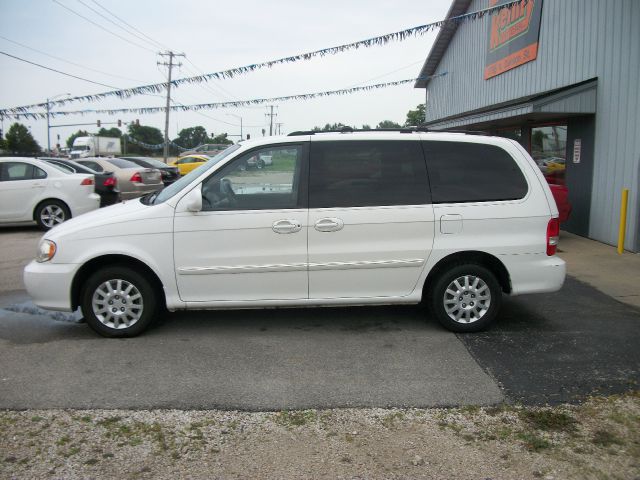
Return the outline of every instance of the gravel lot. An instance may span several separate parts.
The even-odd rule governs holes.
[[[551,408],[507,406],[488,408],[426,409],[338,409],[249,413],[245,412],[157,410],[151,411],[97,410],[0,411],[0,477],[7,478],[340,478],[438,478],[461,479],[493,478],[508,479],[541,478],[545,479],[636,478],[640,475],[640,393],[594,398],[579,406],[564,405]]]

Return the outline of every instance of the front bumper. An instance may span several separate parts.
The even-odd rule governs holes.
[[[72,311],[71,304],[71,285],[78,265],[74,264],[57,264],[46,262],[40,263],[33,260],[24,268],[23,278],[27,291],[37,306],[47,309],[61,311]]]

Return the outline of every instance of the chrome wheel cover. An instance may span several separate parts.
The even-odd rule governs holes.
[[[134,325],[139,321],[144,310],[143,298],[141,293],[135,285],[128,281],[120,279],[112,279],[104,282],[95,289],[92,299],[92,305],[93,313],[100,322],[107,327],[114,329],[121,329],[128,328]]]
[[[41,210],[40,217],[41,223],[48,228],[52,228],[57,225],[65,221],[65,213],[63,209],[57,205],[53,204],[51,205],[47,205]]]
[[[467,324],[475,322],[479,320],[485,315],[489,308],[491,303],[491,293],[488,285],[479,277],[472,275],[465,275],[457,278],[450,283],[444,292],[443,303],[446,314],[453,320],[458,323]]]

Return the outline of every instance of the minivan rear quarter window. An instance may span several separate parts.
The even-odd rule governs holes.
[[[423,141],[427,163],[433,203],[454,203],[511,200],[521,199],[526,195],[528,188],[524,175],[515,161],[504,149],[493,145],[465,142]]]
[[[429,204],[430,199],[424,158],[420,143],[416,141],[371,141],[320,141],[311,143],[309,195],[309,208],[384,206]]]

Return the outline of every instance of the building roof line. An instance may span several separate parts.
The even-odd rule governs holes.
[[[427,76],[432,75],[436,70],[442,58],[458,28],[458,23],[451,22],[446,24],[441,28],[420,72],[419,78],[414,85],[415,88],[425,88],[430,80]],[[470,5],[472,0],[453,0],[445,19],[446,20],[466,13]]]

